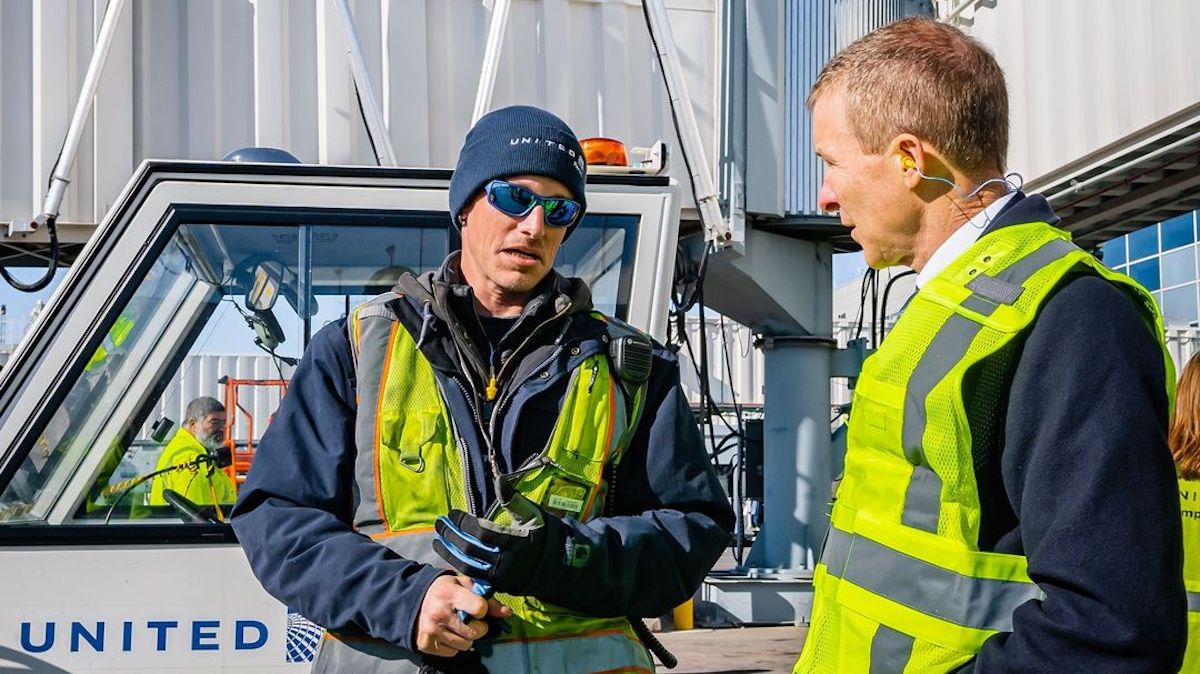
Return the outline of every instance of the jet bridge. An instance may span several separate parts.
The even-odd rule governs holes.
[[[390,288],[400,273],[434,270],[459,241],[446,209],[450,171],[270,164],[147,162],[140,167],[111,212],[82,250],[37,323],[0,374],[0,573],[8,580],[0,613],[0,660],[42,672],[139,671],[306,671],[321,630],[262,591],[226,522],[192,522],[175,506],[151,506],[143,484],[122,483],[130,465],[152,467],[167,438],[153,431],[172,425],[156,417],[160,396],[192,353],[260,350],[278,361],[280,378],[317,330],[345,316],[355,304]],[[678,228],[677,186],[663,176],[592,176],[589,181],[589,213],[559,253],[557,269],[588,281],[597,307],[663,337]],[[219,396],[215,379],[197,393]]]

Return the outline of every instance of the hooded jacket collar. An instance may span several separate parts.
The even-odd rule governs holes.
[[[423,308],[422,334],[431,327],[427,324],[436,319],[447,327],[462,366],[468,366],[480,381],[484,381],[513,356],[529,335],[557,319],[562,320],[576,314],[589,312],[593,309],[589,287],[581,279],[563,276],[553,269],[538,285],[513,326],[497,346],[496,354],[482,354],[476,345],[482,343],[482,330],[475,307],[473,290],[460,275],[460,251],[454,251],[445,259],[439,269],[416,276],[409,273],[402,275],[395,285],[395,291],[411,298]]]

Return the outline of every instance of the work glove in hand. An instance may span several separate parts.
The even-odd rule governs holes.
[[[533,504],[522,497],[522,501],[530,507],[520,507],[522,516],[509,525],[501,525],[460,510],[452,510],[448,515],[439,517],[435,524],[436,537],[433,543],[434,550],[456,570],[465,575],[486,581],[499,591],[514,594],[525,594],[531,579],[544,558],[551,525],[547,525],[547,517]]]

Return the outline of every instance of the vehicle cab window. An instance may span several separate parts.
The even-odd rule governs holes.
[[[370,297],[390,289],[402,272],[422,273],[436,269],[458,240],[444,211],[401,212],[349,222],[337,211],[296,214],[280,211],[259,214],[236,209],[208,221],[201,212],[181,215],[156,244],[159,252],[113,296],[97,341],[71,381],[60,386],[18,469],[0,491],[0,524],[68,524],[211,523],[224,521],[253,459],[254,449],[286,391],[291,374],[312,334]],[[596,308],[622,318],[627,315],[639,218],[633,215],[589,215],[559,253],[557,269],[588,281]]]

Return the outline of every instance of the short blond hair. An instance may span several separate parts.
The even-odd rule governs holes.
[[[1004,171],[1008,142],[1008,96],[1003,72],[988,48],[950,25],[925,17],[914,17],[891,23],[855,41],[832,58],[817,77],[807,102],[810,109],[819,97],[834,90],[842,93],[851,129],[866,153],[880,154],[897,134],[910,133],[935,146],[955,167],[970,174]]]

